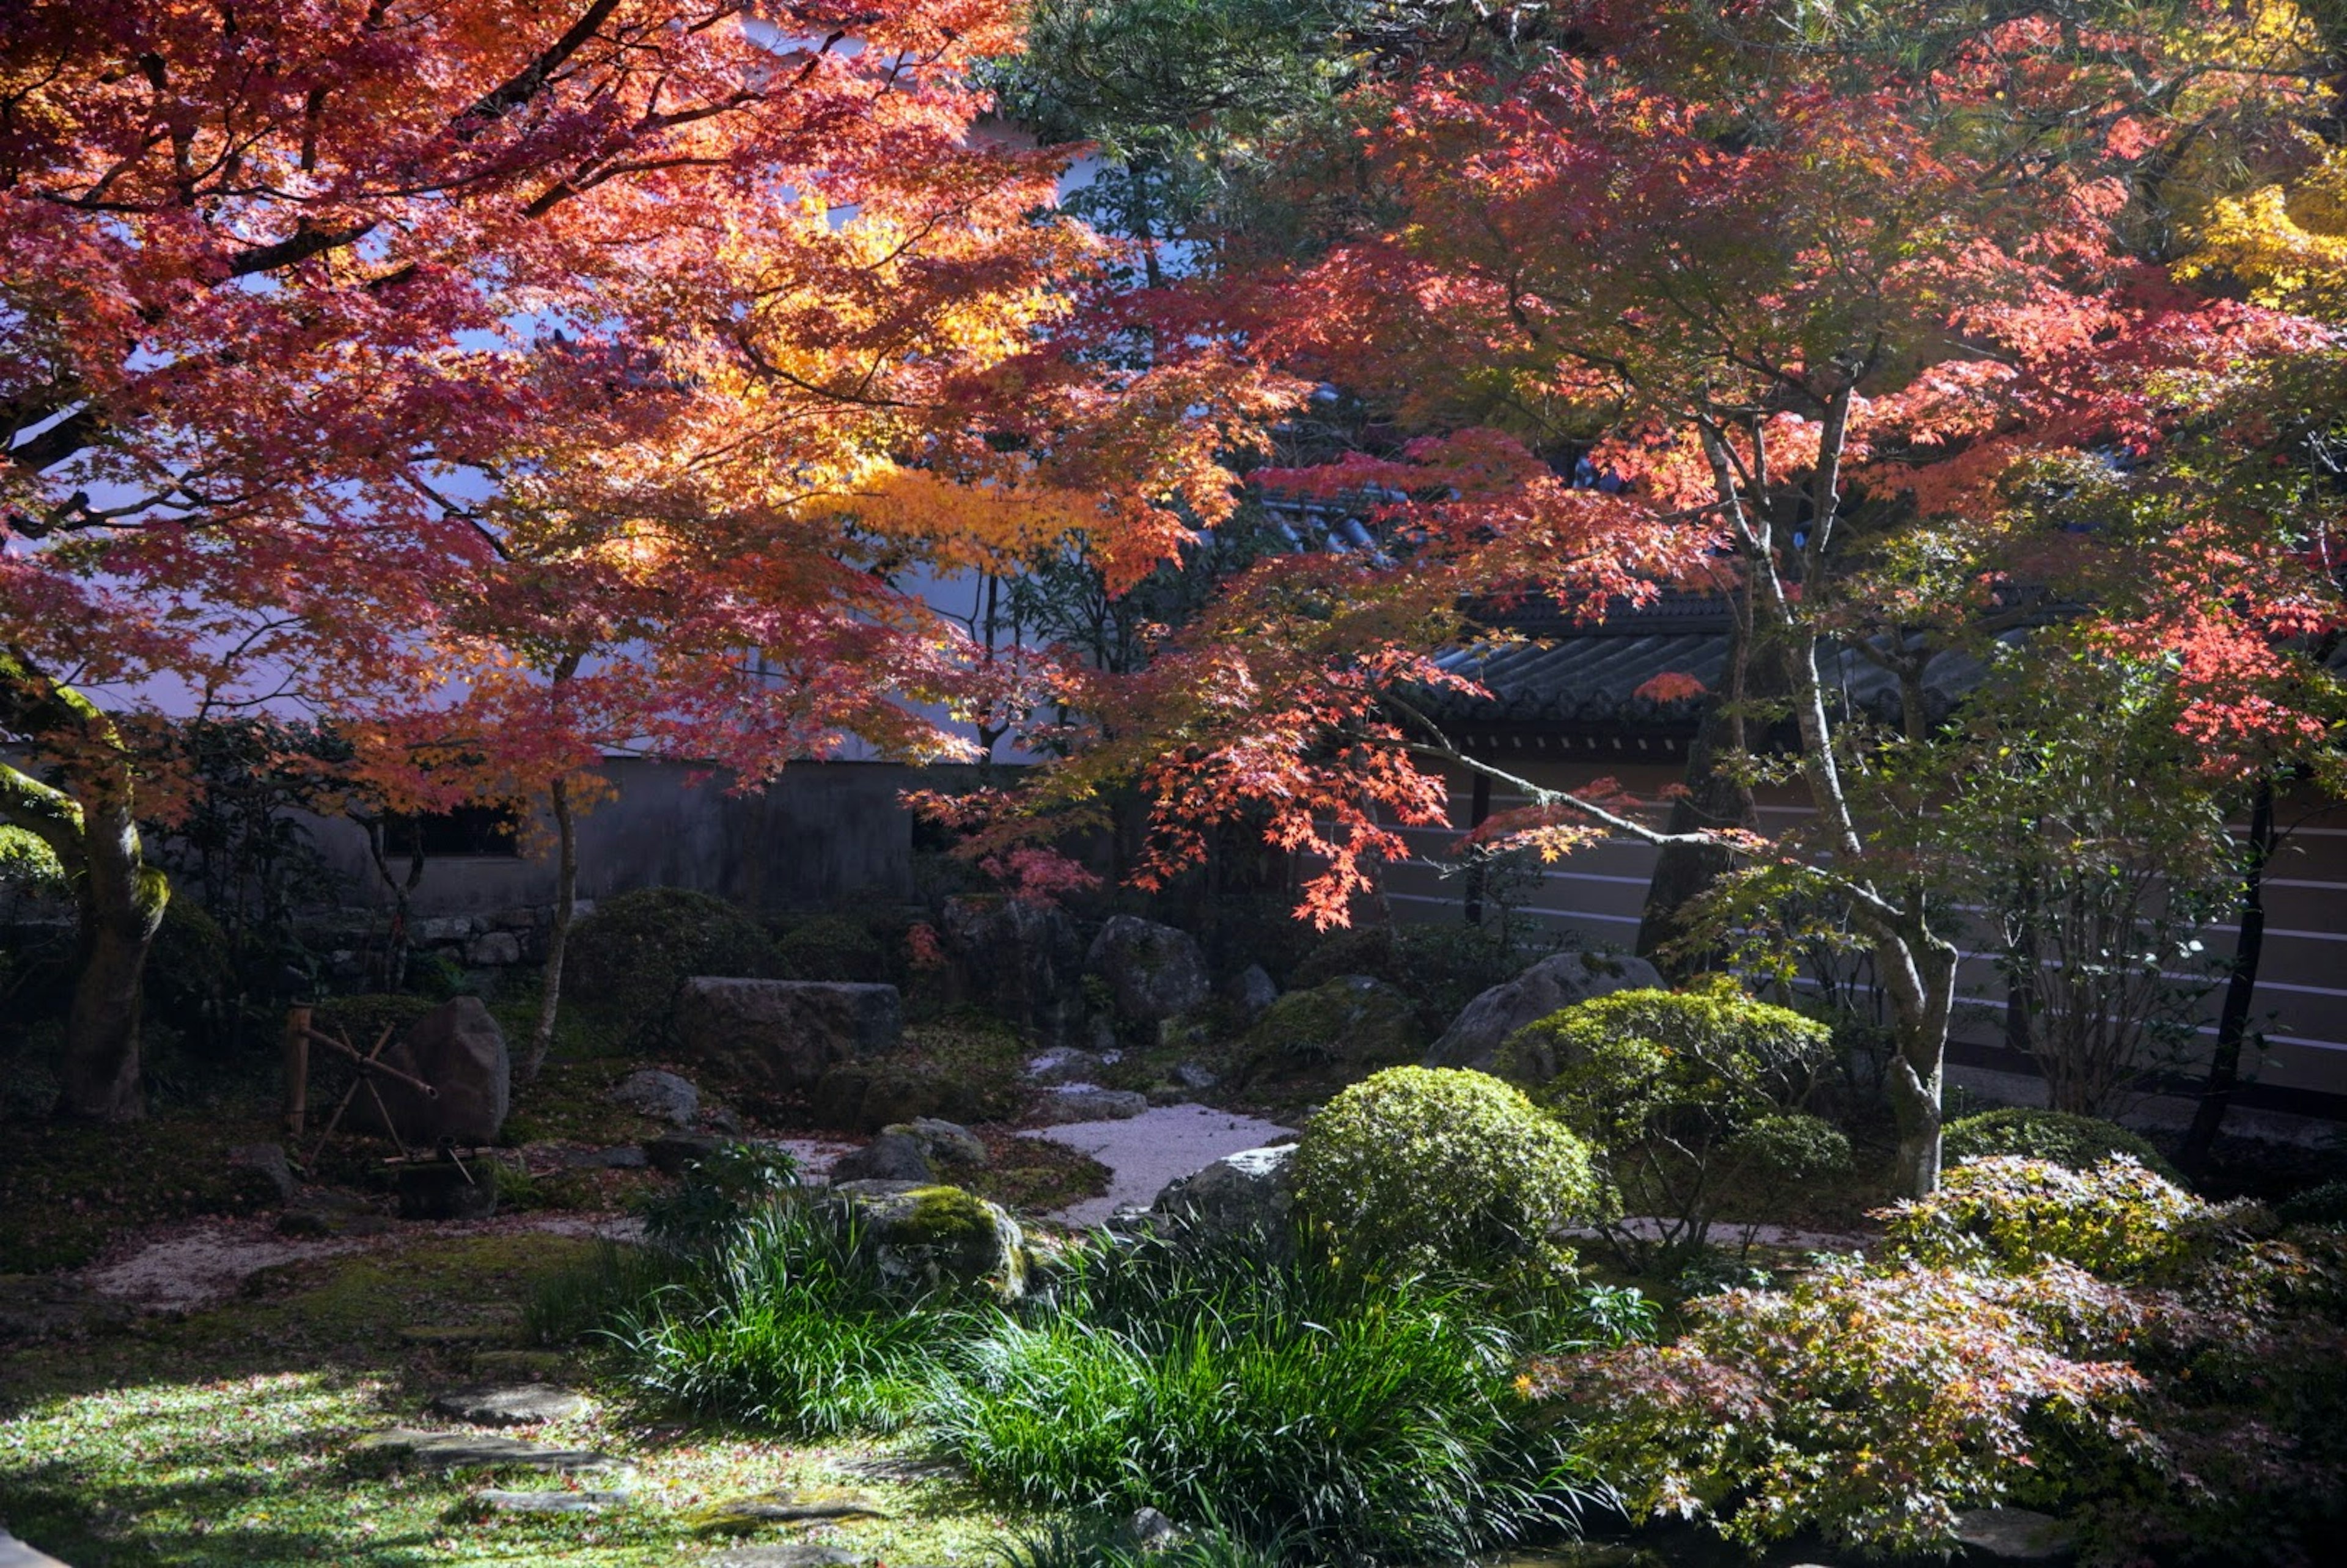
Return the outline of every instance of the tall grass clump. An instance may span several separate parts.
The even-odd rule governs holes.
[[[736,1222],[722,1243],[686,1275],[619,1314],[612,1329],[637,1389],[653,1400],[696,1416],[794,1436],[895,1429],[911,1419],[939,1367],[939,1352],[962,1334],[969,1309],[941,1296],[908,1297],[885,1286],[852,1219],[805,1197],[784,1197]]]
[[[1214,1518],[1248,1542],[1283,1539],[1287,1555],[1317,1563],[1454,1558],[1543,1527],[1570,1525],[1589,1489],[1560,1437],[1531,1429],[1513,1381],[1533,1343],[1486,1295],[1407,1279],[1369,1280],[1313,1259],[1276,1266],[1242,1244],[1184,1252],[1147,1240],[1105,1252],[1076,1268],[1048,1306],[975,1337],[958,1354],[958,1376],[939,1380],[930,1421],[988,1491],[1020,1504],[1081,1512],[1157,1507],[1177,1519]]]
[[[1100,1515],[1061,1517],[1034,1530],[1014,1535],[998,1548],[994,1556],[1000,1568],[1281,1568],[1286,1558],[1284,1539],[1253,1540],[1215,1522],[1185,1531],[1171,1541],[1143,1544],[1120,1522]]]

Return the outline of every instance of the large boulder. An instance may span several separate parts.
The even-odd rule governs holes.
[[[437,1092],[430,1098],[397,1081],[377,1076],[374,1086],[391,1124],[385,1129],[374,1096],[361,1092],[352,1102],[361,1125],[393,1133],[409,1145],[435,1146],[446,1139],[462,1146],[493,1143],[508,1113],[512,1063],[502,1030],[478,998],[462,995],[417,1017],[381,1054],[381,1061],[431,1086]]]
[[[807,1091],[835,1067],[897,1050],[902,1040],[902,1003],[897,989],[888,985],[702,977],[684,979],[679,994],[675,1019],[682,1053],[742,1081],[778,1094]]]
[[[1161,1233],[1178,1239],[1212,1243],[1236,1241],[1260,1244],[1279,1258],[1292,1255],[1294,1238],[1293,1143],[1245,1150],[1223,1157],[1196,1173],[1167,1184],[1150,1206]]]
[[[1066,912],[1015,898],[965,897],[946,901],[941,927],[950,958],[954,1000],[975,1003],[1049,1047],[1083,1043],[1082,946]]]
[[[1151,1025],[1202,1008],[1211,997],[1210,977],[1202,953],[1191,936],[1174,927],[1127,914],[1108,919],[1092,942],[1085,957],[1085,968],[1108,984],[1119,1019]]]
[[[983,1283],[1006,1300],[1025,1294],[1026,1248],[1022,1230],[1003,1208],[957,1187],[903,1181],[872,1180],[834,1184],[833,1199],[853,1223],[884,1277],[902,1286],[923,1287]]]
[[[1351,1081],[1385,1068],[1415,1062],[1425,1040],[1414,1002],[1396,986],[1365,975],[1341,975],[1312,988],[1281,995],[1242,1039],[1247,1081],[1257,1083],[1300,1080]]]
[[[902,1181],[924,1184],[934,1182],[936,1174],[928,1151],[919,1139],[907,1132],[883,1132],[863,1148],[839,1157],[829,1175],[835,1184],[870,1180]]]
[[[624,1108],[683,1128],[692,1125],[699,1111],[700,1097],[697,1088],[686,1079],[660,1070],[644,1068],[630,1074],[611,1090],[609,1098]]]
[[[1493,1068],[1501,1044],[1517,1030],[1573,1004],[1623,989],[1665,986],[1659,972],[1646,960],[1633,957],[1595,954],[1575,950],[1555,954],[1531,966],[1514,979],[1483,991],[1466,1005],[1425,1055],[1422,1065],[1430,1068],[1455,1068],[1488,1071]]]

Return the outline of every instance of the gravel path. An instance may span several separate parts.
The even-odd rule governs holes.
[[[1128,1120],[1073,1123],[1033,1129],[1029,1135],[1063,1143],[1099,1160],[1112,1170],[1111,1187],[1103,1197],[1081,1200],[1051,1216],[1073,1226],[1101,1224],[1120,1207],[1148,1204],[1169,1181],[1194,1173],[1225,1155],[1291,1137],[1291,1130],[1264,1120],[1217,1111],[1193,1102],[1153,1108]]]

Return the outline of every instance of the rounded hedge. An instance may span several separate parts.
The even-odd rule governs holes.
[[[723,899],[687,889],[651,886],[602,900],[570,933],[565,966],[565,999],[591,1016],[595,1025],[622,1044],[649,1044],[664,1030],[675,994],[684,978],[702,975],[778,979],[784,967],[772,941],[751,915]]]
[[[2148,1139],[2116,1123],[2074,1113],[2026,1107],[2004,1109],[1963,1118],[1948,1124],[1942,1134],[1943,1163],[1952,1165],[1999,1156],[2014,1156],[2048,1161],[2076,1172],[2088,1172],[2113,1155],[2127,1154],[2167,1181],[2188,1188],[2188,1184]]]
[[[1294,1159],[1297,1205],[1340,1264],[1364,1273],[1542,1273],[1568,1261],[1553,1236],[1560,1227],[1592,1215],[1598,1193],[1588,1145],[1511,1086],[1479,1071],[1402,1067],[1380,1072],[1343,1091],[1312,1121]]]

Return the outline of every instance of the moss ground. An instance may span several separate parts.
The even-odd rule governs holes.
[[[875,1499],[892,1517],[758,1528],[760,1539],[823,1541],[884,1562],[947,1563],[981,1558],[1007,1524],[945,1480],[890,1481],[856,1473],[872,1444],[785,1445],[647,1424],[645,1413],[598,1399],[582,1418],[518,1433],[549,1442],[593,1447],[635,1466],[630,1505],[600,1515],[493,1515],[472,1501],[484,1485],[526,1488],[562,1484],[526,1473],[413,1470],[353,1456],[357,1439],[396,1425],[450,1426],[425,1410],[432,1391],[488,1373],[534,1280],[579,1258],[591,1243],[544,1233],[520,1231],[456,1238],[425,1236],[383,1251],[284,1266],[256,1276],[242,1297],[181,1319],[96,1339],[32,1345],[0,1360],[0,1522],[78,1568],[331,1563],[370,1568],[469,1563],[615,1565],[689,1563],[703,1550],[694,1513],[714,1501],[787,1489],[816,1493],[844,1487]],[[419,1325],[455,1333],[404,1338]]]

